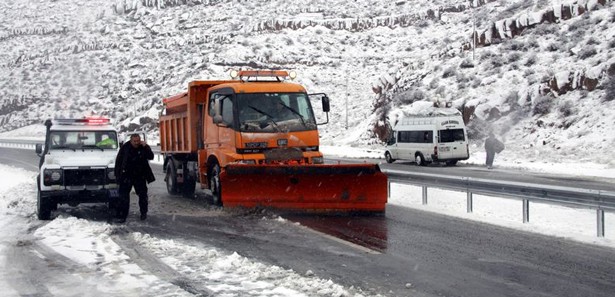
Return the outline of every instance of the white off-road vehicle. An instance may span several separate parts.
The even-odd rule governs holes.
[[[36,152],[40,157],[39,174],[37,178],[38,192],[37,214],[39,219],[44,220],[50,219],[52,210],[56,210],[59,204],[67,204],[71,206],[76,206],[81,203],[107,203],[110,209],[114,207],[114,202],[118,196],[116,179],[114,172],[115,159],[119,149],[116,129],[112,126],[109,119],[101,118],[85,118],[83,119],[58,119],[45,121],[46,131],[45,145],[36,144]]]

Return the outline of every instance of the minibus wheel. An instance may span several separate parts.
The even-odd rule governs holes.
[[[392,163],[396,160],[394,159],[393,159],[389,151],[386,151],[385,154],[385,158],[388,164],[389,163]]]
[[[417,153],[415,156],[415,161],[418,166],[425,166],[426,164],[424,157],[421,153]]]

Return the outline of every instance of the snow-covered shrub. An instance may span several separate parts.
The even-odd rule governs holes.
[[[442,78],[446,78],[454,76],[458,73],[457,72],[456,68],[452,67],[449,67],[443,71]]]
[[[615,76],[609,76],[604,85],[605,93],[604,101],[614,101],[615,99]]]
[[[538,96],[534,101],[534,105],[532,109],[532,115],[538,115],[540,116],[548,114],[550,112],[553,102],[552,98],[548,96]]]
[[[537,0],[535,4],[535,6],[537,9],[541,9],[546,7],[550,5],[551,5],[551,0]]]
[[[591,20],[589,15],[591,14],[587,13],[585,14],[584,14],[579,18],[575,21],[569,25],[568,30],[570,32],[576,31],[582,29],[584,30],[587,26],[591,25]]]
[[[530,76],[534,75],[535,74],[535,70],[532,68],[526,68],[524,71],[524,77],[530,81],[531,81]]]
[[[525,51],[534,49],[538,49],[540,48],[540,44],[537,39],[536,36],[532,35],[533,36],[530,36],[524,44],[525,48]]]
[[[504,58],[500,56],[493,56],[489,62],[488,66],[489,65],[493,68],[498,68],[504,65]]]
[[[474,76],[472,80],[472,82],[471,87],[474,88],[478,88],[480,86],[482,81],[479,77],[475,76]]]
[[[590,37],[587,41],[586,44],[589,45],[598,45],[600,44],[600,40],[599,42],[596,38],[593,37]]]
[[[563,101],[558,105],[557,109],[560,114],[564,117],[568,117],[574,114],[574,106],[571,101]]]
[[[586,59],[591,57],[597,54],[597,52],[594,46],[585,46],[579,51],[578,56],[581,59]]]
[[[472,68],[474,67],[474,63],[471,59],[467,58],[460,63],[459,67],[462,68]]]
[[[546,50],[552,52],[558,51],[560,47],[559,47],[558,43],[553,42],[548,45],[547,44]]]
[[[456,75],[456,79],[457,83],[464,84],[468,83],[470,80],[471,79],[462,72],[457,72]]]
[[[513,39],[511,39],[503,44],[502,46],[502,50],[505,51],[526,51],[528,46],[526,43]]]
[[[429,84],[429,88],[432,89],[436,89],[439,85],[439,77],[438,79],[437,77],[432,80],[431,81]]]
[[[537,25],[535,29],[534,28],[535,35],[544,37],[550,34],[554,34],[558,32],[559,30],[559,26],[558,24],[554,24],[548,23],[550,24],[543,24]]]
[[[518,102],[519,102],[519,95],[517,91],[510,91],[505,99],[505,103],[509,105],[513,111],[519,108],[520,106]]]
[[[511,52],[507,57],[507,61],[508,63],[512,63],[517,61],[521,58],[521,54],[517,52]]]
[[[537,59],[537,55],[534,53],[533,53],[528,56],[527,57],[526,61],[525,61],[524,65],[528,67],[533,65],[535,64]]]
[[[446,87],[442,85],[443,86],[440,86],[436,89],[435,93],[439,96],[443,98],[446,97]]]
[[[393,98],[393,102],[395,106],[406,105],[412,104],[412,103],[417,101],[421,101],[425,99],[425,94],[421,89],[415,88],[417,89],[413,89],[402,92],[394,95]]]
[[[520,11],[523,10],[530,8],[533,4],[533,1],[518,1],[520,2],[515,2],[509,6],[507,7],[501,12],[497,15],[496,19],[501,19],[508,18],[513,16]]]

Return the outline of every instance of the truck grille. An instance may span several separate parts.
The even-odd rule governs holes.
[[[96,185],[104,185],[106,180],[105,179],[105,169],[64,169],[64,176],[65,186],[73,186]]]

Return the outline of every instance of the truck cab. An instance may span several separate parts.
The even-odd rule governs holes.
[[[115,158],[119,150],[118,133],[107,118],[85,118],[83,119],[50,119],[45,121],[46,131],[45,144],[36,144],[36,153],[40,157],[39,168],[39,174],[37,178],[38,193],[37,198],[37,215],[40,220],[50,220],[52,210],[56,210],[58,204],[67,204],[71,206],[76,206],[81,203],[110,203],[117,196],[117,185],[114,172]]]
[[[163,112],[159,119],[161,152],[164,156],[163,169],[168,193],[193,197],[196,183],[203,189],[210,189],[213,204],[228,207],[269,207],[289,210],[333,212],[344,211],[384,212],[387,196],[387,179],[376,164],[324,164],[323,154],[319,150],[319,136],[317,126],[328,122],[329,98],[323,93],[309,93],[302,85],[286,80],[295,78],[294,73],[281,70],[244,70],[231,73],[232,80],[202,80],[189,82],[186,92],[163,99]],[[311,102],[319,99],[326,119],[318,123]]]

